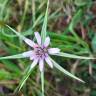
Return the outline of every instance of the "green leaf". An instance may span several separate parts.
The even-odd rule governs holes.
[[[50,0],[48,0],[47,5],[47,7],[45,15],[43,24],[42,28],[41,33],[42,42],[44,43],[46,36],[47,32],[46,34],[47,26],[48,13],[49,1]]]
[[[12,76],[9,75],[11,74],[7,71],[3,69],[0,69],[0,80],[8,79],[12,79]]]
[[[92,2],[90,1],[92,0],[75,0],[75,4],[78,6],[84,6]]]
[[[92,42],[91,43],[93,51],[96,53],[96,33],[92,39]]]
[[[71,22],[69,26],[69,29],[70,31],[74,29],[74,27],[78,24],[76,23],[80,22],[81,19],[83,14],[83,10],[81,9],[79,9],[75,15],[73,17]]]
[[[54,66],[55,67],[66,75],[70,77],[79,81],[83,83],[85,83],[85,82],[72,74],[66,70],[58,64],[52,59],[51,58],[49,59],[53,62]]]
[[[42,96],[44,96],[44,71],[42,71],[41,74],[41,78],[42,90]]]
[[[21,58],[25,58],[22,54],[19,54],[15,55],[3,57],[0,57],[0,60],[9,59],[14,59]]]
[[[88,57],[80,56],[72,54],[71,54],[60,52],[61,53],[53,54],[53,55],[65,57],[69,58],[80,59],[96,59],[96,58],[92,57]]]
[[[18,36],[23,40],[26,38],[27,37],[25,37],[18,32],[9,26],[7,24],[6,27],[7,27],[11,30]]]
[[[18,74],[18,76],[21,72],[18,66],[9,60],[1,60],[3,64],[4,64],[7,69],[13,72]]]
[[[15,93],[19,91],[20,91],[20,90],[23,86],[30,75],[32,70],[36,65],[37,63],[36,64],[33,60],[33,62],[30,67],[29,65],[25,71],[24,77],[23,78],[20,82],[18,87],[16,88]]]
[[[76,23],[80,22],[81,18],[82,18],[83,10],[79,9],[75,15],[73,17],[71,22],[69,26],[69,31],[74,35],[77,40],[79,39],[78,34],[77,36],[76,32],[74,32],[74,27],[78,24]]]

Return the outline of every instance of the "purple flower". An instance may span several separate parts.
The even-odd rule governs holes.
[[[33,41],[27,38],[24,38],[24,40],[28,45],[32,47],[33,50],[28,51],[23,53],[24,58],[25,57],[29,57],[31,61],[32,59],[33,61],[32,68],[34,66],[35,67],[38,63],[39,65],[39,67],[40,71],[44,71],[44,62],[46,62],[52,69],[53,67],[53,65],[49,57],[49,55],[52,55],[60,52],[60,49],[58,48],[50,48],[48,47],[50,43],[50,38],[48,37],[47,36],[44,43],[42,43],[42,40],[40,34],[37,32],[35,32],[35,36],[37,41],[37,43],[36,43]]]
[[[60,49],[56,48],[50,48],[48,47],[50,43],[50,38],[45,36],[45,33],[43,33],[43,34],[42,39],[40,35],[38,32],[35,32],[35,36],[37,40],[37,43],[36,43],[33,41],[25,37],[10,27],[11,26],[5,25],[21,38],[23,39],[21,40],[24,40],[28,45],[32,47],[32,50],[25,52],[24,52],[20,54],[9,56],[4,57],[0,57],[0,60],[5,59],[10,59],[23,58],[27,58],[27,57],[31,59],[29,60],[33,60],[32,64],[31,64],[29,69],[28,69],[26,74],[27,74],[23,79],[19,86],[20,88],[20,90],[23,85],[25,81],[26,81],[30,74],[32,69],[38,64],[39,64],[39,68],[41,72],[41,74],[44,70],[44,62],[48,63],[48,64],[52,69],[53,67],[53,66],[65,74],[75,79],[84,83],[84,81],[75,76],[66,70],[62,67],[49,56],[50,55],[54,55],[64,57],[72,58],[76,59],[74,58],[81,59],[87,59],[87,60],[91,59],[95,59],[94,57],[90,57],[78,56],[74,54],[72,54],[60,52]],[[47,37],[45,38],[43,38],[43,37]]]

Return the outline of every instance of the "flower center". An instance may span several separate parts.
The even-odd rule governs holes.
[[[38,58],[45,58],[48,54],[47,48],[42,47],[39,47],[35,48],[35,53]]]

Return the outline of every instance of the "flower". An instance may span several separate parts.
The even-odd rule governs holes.
[[[44,71],[44,62],[46,62],[52,69],[53,67],[53,65],[50,59],[49,55],[55,54],[60,52],[60,49],[58,48],[50,48],[48,47],[50,43],[50,38],[48,37],[47,36],[43,44],[40,34],[37,32],[35,32],[35,38],[36,36],[37,43],[36,43],[33,41],[27,38],[24,38],[24,40],[28,45],[32,47],[33,50],[28,51],[23,53],[24,58],[25,57],[29,57],[31,61],[32,60],[33,60],[34,68],[36,64],[37,65],[39,62],[39,67],[40,71]]]
[[[32,69],[38,64],[39,64],[39,68],[42,74],[44,70],[44,62],[48,63],[48,64],[52,69],[54,64],[55,69],[56,68],[68,76],[77,80],[84,83],[84,81],[75,76],[66,70],[51,58],[50,55],[53,55],[58,56],[71,58],[76,59],[85,59],[87,60],[92,59],[96,59],[96,58],[92,57],[92,56],[90,57],[78,56],[74,54],[72,54],[60,52],[60,49],[58,48],[51,48],[47,47],[50,45],[50,38],[45,36],[44,37],[45,33],[43,33],[43,36],[39,36],[41,35],[37,32],[33,32],[35,33],[36,40],[37,38],[37,43],[36,43],[33,41],[20,34],[20,33],[16,31],[12,28],[10,26],[6,25],[6,27],[7,27],[11,30],[18,36],[23,40],[30,46],[32,47],[32,50],[18,54],[10,56],[0,57],[0,60],[5,59],[10,59],[23,58],[27,58],[27,57],[31,59],[29,60],[33,60],[32,64],[28,68],[26,73],[19,86],[20,88],[18,89],[21,89],[23,85],[26,81],[31,73]]]

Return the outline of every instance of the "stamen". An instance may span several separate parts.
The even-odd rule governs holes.
[[[45,58],[48,51],[47,52],[47,48],[43,47],[44,48],[40,47],[38,47],[34,49],[35,51],[36,56],[39,58],[43,58],[44,59]]]

